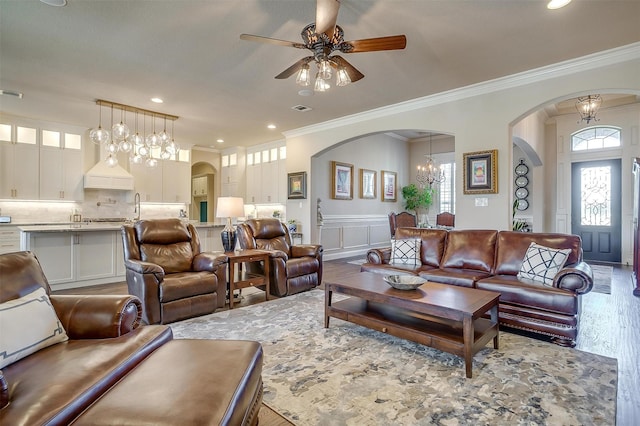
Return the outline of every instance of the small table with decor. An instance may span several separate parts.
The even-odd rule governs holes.
[[[266,300],[268,302],[270,293],[269,264],[269,260],[270,252],[263,250],[250,249],[246,250],[240,250],[224,253],[228,257],[229,273],[229,308],[233,310],[233,305],[234,299],[233,295],[235,290],[250,287],[265,286]],[[249,273],[246,269],[240,266],[246,262],[263,262],[264,266],[264,274]]]

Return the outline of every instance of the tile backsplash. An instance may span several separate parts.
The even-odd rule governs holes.
[[[134,212],[134,193],[127,191],[101,190],[85,190],[83,201],[77,202],[47,201],[26,201],[0,200],[0,216],[11,216],[11,223],[62,223],[71,221],[71,216],[75,213],[80,214],[83,220],[87,218],[118,218],[133,219],[138,214]],[[174,204],[148,203],[142,202],[140,218],[151,219],[160,218],[179,217],[181,209],[188,210],[188,205],[179,203]]]

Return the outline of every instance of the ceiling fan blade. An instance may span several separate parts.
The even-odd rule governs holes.
[[[377,51],[392,50],[398,50],[406,48],[406,39],[405,35],[398,35],[393,36],[347,41],[342,44],[344,45],[351,46],[352,49],[341,47],[341,51],[344,53],[353,53]]]
[[[364,75],[346,60],[340,56],[334,55],[329,58],[339,67],[344,67],[346,70],[348,75],[352,82],[354,82],[364,78]]]
[[[276,76],[274,77],[277,79],[285,79],[296,73],[301,67],[304,64],[314,60],[315,59],[311,56],[302,59],[298,61],[288,68]]]
[[[304,44],[300,43],[283,40],[254,35],[248,34],[241,34],[240,39],[247,41],[251,41],[272,44],[303,49],[307,48]]]
[[[317,4],[315,25],[317,34],[325,33],[330,40],[333,35],[337,19],[340,4],[340,0],[317,0]]]

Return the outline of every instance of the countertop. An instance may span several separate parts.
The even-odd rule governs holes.
[[[81,222],[77,223],[60,223],[38,224],[5,224],[8,225],[17,226],[20,231],[25,232],[75,232],[110,231],[116,231],[120,230],[123,223],[103,223],[98,222],[90,223]],[[223,227],[224,225],[213,223],[215,222],[191,222],[192,225],[197,228],[204,228]]]

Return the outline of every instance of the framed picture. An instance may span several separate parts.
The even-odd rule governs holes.
[[[381,195],[381,200],[384,202],[397,202],[397,173],[389,171],[381,170],[381,184],[382,188]]]
[[[296,172],[294,173],[288,173],[288,199],[307,199],[307,187],[306,182],[307,172]]]
[[[367,169],[360,169],[360,198],[367,199],[374,199],[377,197],[376,190],[376,171]]]
[[[332,199],[340,199],[349,200],[353,198],[353,165],[349,164],[332,161]]]
[[[464,165],[463,170],[463,177],[464,185],[463,190],[464,194],[473,194],[498,193],[497,170],[497,150],[489,150],[483,151],[464,153],[463,158]]]

